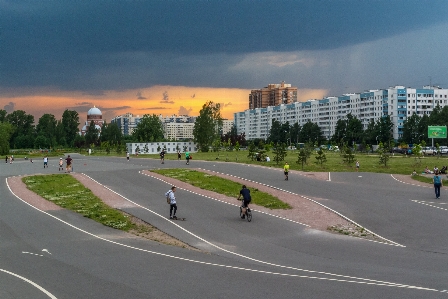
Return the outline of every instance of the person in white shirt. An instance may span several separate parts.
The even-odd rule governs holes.
[[[48,169],[48,157],[45,156],[43,159],[44,163],[44,168],[47,167]]]
[[[177,207],[176,199],[174,193],[176,191],[176,187],[174,186],[172,186],[170,190],[165,193],[165,196],[169,199],[170,209],[170,219],[177,219],[176,215]]]

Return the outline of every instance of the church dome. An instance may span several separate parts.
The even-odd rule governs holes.
[[[94,106],[93,108],[89,109],[88,114],[87,112],[88,117],[90,115],[102,115],[102,113],[99,109]]]

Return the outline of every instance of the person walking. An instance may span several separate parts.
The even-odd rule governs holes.
[[[356,162],[356,170],[358,173],[360,165],[360,164],[358,160]]]
[[[440,197],[440,190],[443,185],[442,179],[439,175],[439,174],[438,170],[434,175],[433,177],[433,181],[435,192],[436,198],[439,199]]]
[[[181,159],[181,154],[179,150],[177,153],[178,157],[178,161],[182,160]]]
[[[5,163],[8,163],[8,156],[6,155],[5,159]]]
[[[164,164],[164,160],[165,152],[163,149],[160,153],[161,164]]]
[[[68,157],[65,159],[66,163],[66,172],[69,173],[72,171],[72,159],[69,154]]]
[[[48,158],[46,155],[43,159],[44,163],[44,168],[48,168]]]
[[[60,157],[58,171],[64,170],[63,169],[63,159],[61,158]]]
[[[186,162],[187,160],[186,165],[189,165],[190,155],[191,154],[187,151],[185,154],[186,160]]]
[[[127,152],[126,155],[127,160],[129,163],[130,156],[129,152]]]
[[[289,167],[290,167],[288,163],[286,162],[285,161],[284,170],[285,180],[288,180]]]
[[[176,213],[177,211],[177,204],[176,199],[174,194],[176,190],[176,186],[172,186],[170,190],[165,193],[165,195],[167,199],[167,201],[170,205],[170,219],[177,219]]]

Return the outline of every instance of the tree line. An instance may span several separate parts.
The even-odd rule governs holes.
[[[162,123],[157,115],[145,114],[140,120],[132,134],[124,136],[116,123],[104,123],[100,132],[92,120],[84,137],[79,134],[79,116],[77,112],[72,110],[65,110],[60,121],[51,114],[44,114],[34,125],[34,117],[20,109],[9,114],[4,110],[0,110],[0,154],[7,154],[10,149],[47,149],[59,147],[72,147],[83,148],[99,146],[109,150],[116,147],[118,151],[123,151],[125,142],[156,142],[165,141]],[[342,146],[360,144],[367,146],[381,143],[390,147],[396,145],[392,135],[393,123],[389,115],[375,120],[371,120],[365,130],[361,121],[350,113],[343,119],[339,119],[336,124],[335,133],[331,136],[325,136],[318,124],[309,121],[302,126],[297,123],[281,123],[277,120],[273,120],[267,139],[252,140],[257,145],[261,142],[275,145],[282,144],[289,146],[305,143],[321,145],[326,143]],[[234,124],[230,132],[222,134],[223,119],[220,112],[220,104],[209,101],[203,105],[195,122],[193,133],[193,140],[198,146],[200,150],[205,152],[222,147],[248,146],[244,133],[238,134]],[[411,144],[430,141],[427,135],[427,126],[439,126],[448,125],[448,106],[441,108],[438,104],[430,114],[425,114],[421,116],[414,114],[406,119],[403,123],[402,137],[397,142]]]

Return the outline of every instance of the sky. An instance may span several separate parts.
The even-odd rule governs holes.
[[[303,101],[398,85],[415,88],[430,84],[448,88],[448,0],[297,0],[291,1],[199,0],[195,1],[145,0],[0,0],[0,108],[10,113],[15,110],[23,110],[35,116],[35,121],[45,113],[51,113],[59,120],[65,109],[78,111],[81,122],[85,121],[87,111],[94,106],[101,110],[106,121],[118,115],[130,112],[136,115],[151,114],[196,116],[207,101],[221,104],[221,113],[226,118],[233,119],[233,113],[248,109],[248,97],[251,89],[258,89],[273,83],[285,82],[298,88],[298,100]]]

